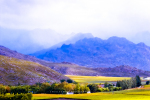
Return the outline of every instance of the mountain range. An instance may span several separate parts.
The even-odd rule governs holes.
[[[68,62],[77,64],[81,66],[92,67],[114,67],[122,65],[125,65],[132,66],[139,69],[146,70],[150,70],[150,47],[145,45],[144,43],[140,43],[136,44],[130,41],[125,38],[115,37],[116,36],[112,37],[111,37],[106,40],[102,40],[102,39],[96,37],[92,38],[85,38],[78,41],[73,44],[64,44],[59,48],[55,49],[51,49],[39,54],[40,55],[36,54],[37,55],[32,54],[30,55],[37,57],[37,58],[53,62],[59,62],[57,63],[64,62]]]
[[[125,65],[117,66],[113,68],[106,68],[98,67],[93,68],[82,66],[68,62],[65,62],[57,63],[41,60],[37,58],[27,55],[25,55],[9,49],[3,46],[0,46],[0,55],[3,55],[1,56],[0,57],[0,68],[3,74],[1,76],[0,74],[0,78],[4,77],[5,78],[6,81],[0,81],[4,83],[5,83],[9,81],[10,80],[12,80],[7,77],[9,74],[11,77],[11,75],[15,77],[21,76],[22,75],[18,73],[27,73],[23,75],[28,75],[29,70],[29,68],[31,73],[34,73],[33,77],[32,75],[31,78],[35,78],[34,74],[35,75],[40,74],[41,77],[38,76],[32,83],[36,82],[42,77],[46,80],[40,80],[43,81],[48,81],[47,78],[48,73],[49,73],[56,77],[49,76],[49,79],[54,82],[54,81],[58,82],[61,78],[66,79],[68,78],[62,75],[78,75],[97,76],[110,76],[119,77],[132,76],[139,75],[145,77],[150,76],[150,72],[148,71],[141,70],[134,67],[129,66]],[[18,79],[18,80],[20,83],[24,81],[21,80],[24,80],[24,77]],[[19,67],[19,71],[18,69],[15,74],[10,72],[14,72],[14,68],[15,69]],[[36,71],[38,72],[35,71],[36,67],[39,67],[40,70]],[[3,72],[5,69],[7,73],[3,73]],[[25,70],[20,70],[23,68]],[[25,66],[26,66],[26,68],[22,67]],[[28,79],[29,81],[30,83],[30,79]],[[58,75],[59,77],[59,78],[57,77]],[[5,63],[5,67],[4,65]],[[7,76],[5,77],[3,76]],[[59,74],[60,73],[62,74]]]

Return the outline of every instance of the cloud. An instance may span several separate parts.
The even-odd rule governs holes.
[[[41,29],[51,29],[56,31],[56,33],[64,34],[77,33],[83,32],[84,33],[91,33],[95,36],[97,36],[103,38],[107,38],[114,35],[124,37],[128,37],[126,38],[133,36],[137,33],[141,32],[146,31],[150,32],[150,12],[149,14],[150,6],[150,1],[148,0],[74,0],[21,0],[1,0],[0,3],[1,10],[0,11],[0,26],[3,27],[7,28],[18,29],[33,30],[38,28]]]
[[[28,30],[18,29],[9,29],[0,27],[0,45],[2,45],[9,48],[13,50],[15,50],[21,53],[28,54],[33,53],[40,50],[49,48],[50,47],[61,42],[66,40],[74,34],[66,35],[60,34],[50,29],[38,29],[30,30],[26,31]]]

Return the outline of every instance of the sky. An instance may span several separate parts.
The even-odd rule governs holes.
[[[112,36],[124,37],[134,42],[143,42],[150,46],[149,39],[150,41],[150,0],[0,0],[0,32],[1,40],[0,45],[4,45],[7,40],[12,40],[11,42],[16,38],[20,38],[18,34],[22,34],[18,32],[23,32],[23,37],[27,37],[35,44],[39,44],[44,47],[48,47],[65,40],[73,35],[77,33],[92,33],[95,37],[99,37],[103,39],[106,39]],[[13,34],[12,38],[10,34]],[[5,35],[5,38],[1,38]],[[3,32],[8,30],[8,32]],[[16,35],[16,30],[18,33]]]

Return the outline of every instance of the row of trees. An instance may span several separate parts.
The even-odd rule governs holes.
[[[6,86],[0,85],[0,94],[3,93],[3,94],[8,93],[14,94],[27,93],[31,92],[34,93],[42,93],[59,94],[66,94],[66,92],[74,92],[76,94],[83,93],[87,93],[89,90],[91,93],[95,92],[102,92],[113,91],[117,91],[122,89],[126,89],[138,87],[141,85],[141,80],[139,76],[135,76],[137,77],[134,77],[129,80],[127,80],[117,81],[116,88],[114,85],[107,82],[104,83],[104,87],[100,87],[100,84],[79,84],[75,82],[74,82],[70,79],[67,80],[67,83],[65,80],[61,80],[61,83],[52,83],[54,84],[48,83],[37,83],[34,85],[27,86],[29,85],[22,86],[20,85],[18,86]]]
[[[133,77],[129,80],[125,80],[119,81],[118,80],[116,86],[118,87],[122,87],[123,91],[125,89],[133,88],[141,86],[141,80],[139,76],[135,76],[137,77]]]

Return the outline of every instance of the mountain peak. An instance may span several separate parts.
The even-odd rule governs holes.
[[[124,44],[124,43],[128,44],[132,44],[134,43],[130,41],[123,37],[121,37],[113,36],[109,38],[108,37],[107,42],[120,44]]]

